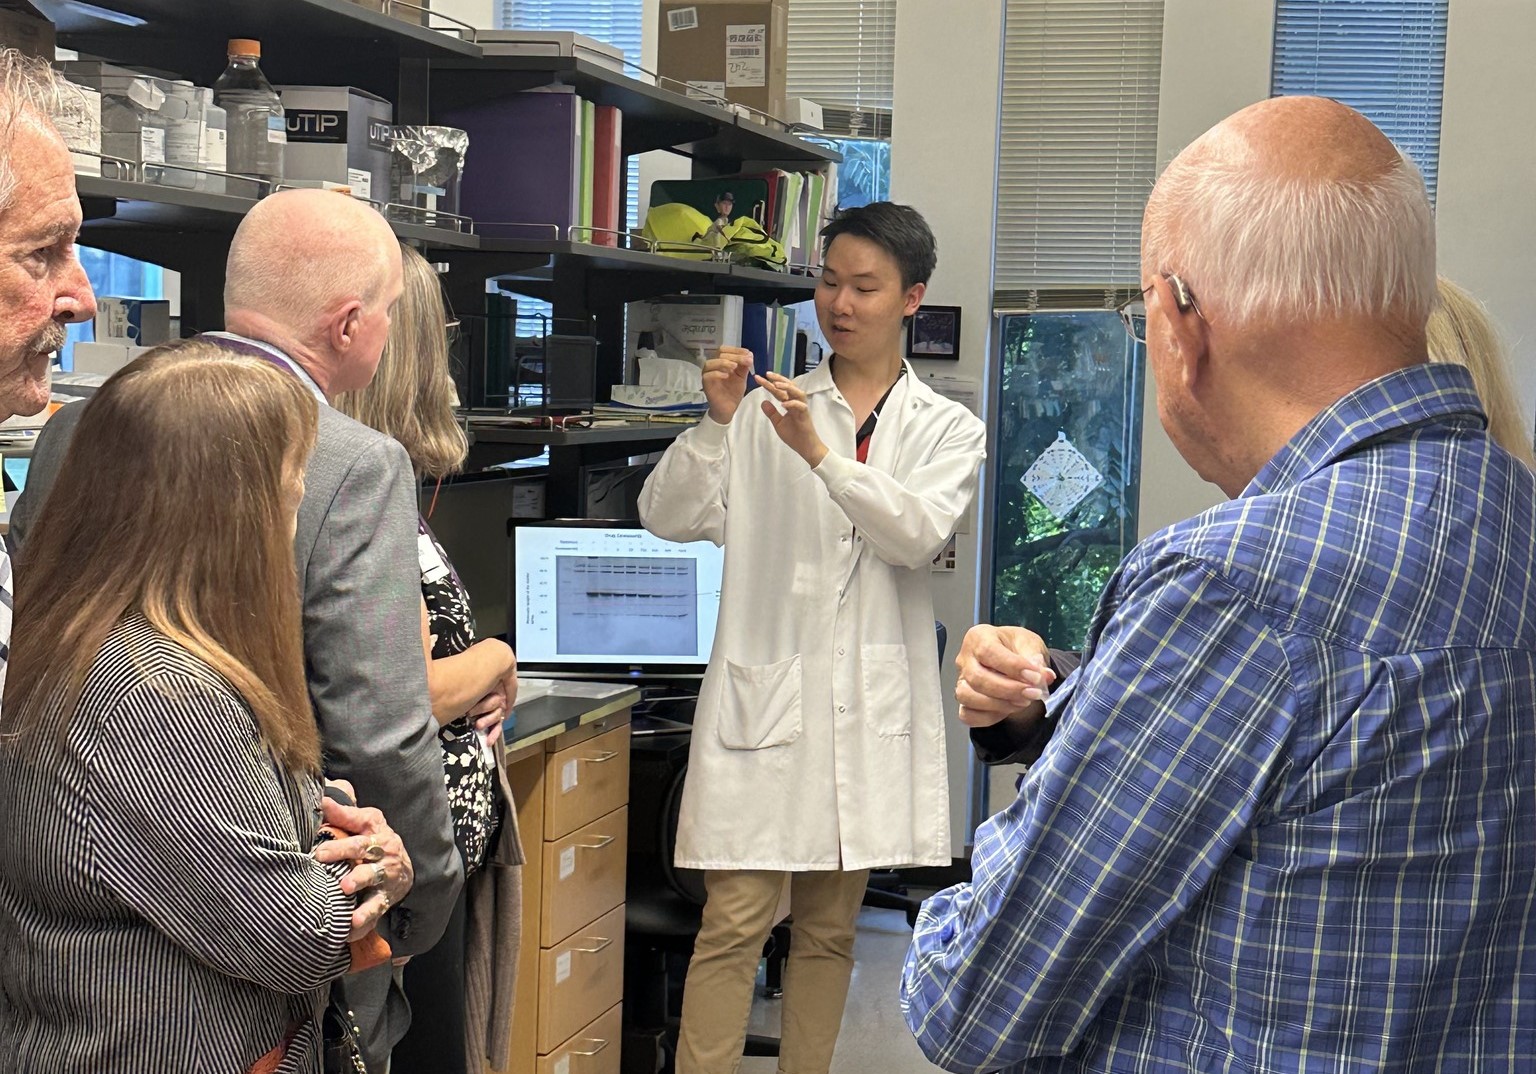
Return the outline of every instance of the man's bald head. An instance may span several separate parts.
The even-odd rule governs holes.
[[[367,204],[335,191],[307,189],[278,192],[259,202],[244,218],[231,243],[226,270],[225,303],[227,320],[251,313],[280,325],[300,340],[312,340],[334,310],[354,299],[370,307],[378,302],[399,265],[398,244],[384,218]]]
[[[1221,122],[1184,150],[1166,169],[1149,199],[1143,229],[1143,275],[1177,272],[1202,300],[1203,311],[1234,324],[1312,322],[1342,317],[1381,320],[1421,331],[1435,294],[1434,221],[1419,172],[1367,118],[1338,102],[1318,97],[1280,97],[1256,103]]]

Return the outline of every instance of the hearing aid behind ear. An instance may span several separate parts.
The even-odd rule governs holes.
[[[1177,309],[1181,312],[1187,312],[1192,308],[1193,302],[1187,287],[1177,274],[1168,274],[1167,278],[1174,294]]]

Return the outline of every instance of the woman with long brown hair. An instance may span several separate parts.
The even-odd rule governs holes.
[[[383,878],[312,854],[323,818],[349,831],[340,806],[322,798],[321,751],[304,679],[299,598],[292,544],[305,464],[315,439],[317,404],[295,379],[263,362],[195,342],[158,349],[129,364],[87,403],[61,470],[17,565],[13,641],[0,733],[0,1044],[8,1069],[27,1072],[318,1071],[319,1014],[328,983],[349,971],[353,947],[409,888],[410,876]]]
[[[456,842],[463,858],[466,884],[441,942],[404,968],[404,987],[413,1012],[410,1031],[392,1052],[392,1074],[417,1074],[504,1067],[510,1035],[510,988],[515,970],[522,853],[499,743],[501,723],[517,691],[515,654],[501,638],[478,638],[467,592],[425,517],[420,519],[418,549],[422,589],[421,619],[432,711],[438,723]],[[369,387],[336,397],[335,408],[403,444],[419,478],[440,480],[462,468],[469,446],[455,416],[456,394],[449,366],[448,311],[434,269],[416,250],[403,246],[404,292],[395,307],[382,358]]]

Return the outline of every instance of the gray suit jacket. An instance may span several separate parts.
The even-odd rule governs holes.
[[[324,749],[327,775],[352,781],[360,803],[379,808],[403,840],[415,870],[415,887],[380,927],[396,956],[422,954],[440,938],[462,884],[462,865],[453,840],[440,748],[431,714],[420,630],[420,578],[416,548],[417,501],[408,457],[398,442],[322,405],[316,445],[306,471],[295,544],[302,594],[306,674]],[[59,470],[83,405],[71,404],[55,414],[38,437],[24,490],[11,516],[11,537],[19,548]],[[348,998],[364,1031],[371,1068],[383,1069],[383,1058],[409,1025],[402,1003],[388,1002],[388,966],[346,980]]]

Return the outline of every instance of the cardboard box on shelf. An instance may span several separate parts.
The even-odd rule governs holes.
[[[55,58],[55,26],[35,6],[25,0],[0,0],[0,42],[17,49],[24,54],[52,62]]]
[[[661,0],[657,71],[666,81],[665,87],[706,97],[711,95],[777,117],[783,112],[786,97],[788,0]]]
[[[284,164],[285,180],[321,180],[349,187],[356,198],[388,201],[392,107],[388,101],[359,89],[343,86],[278,86],[286,115],[287,139]]]

